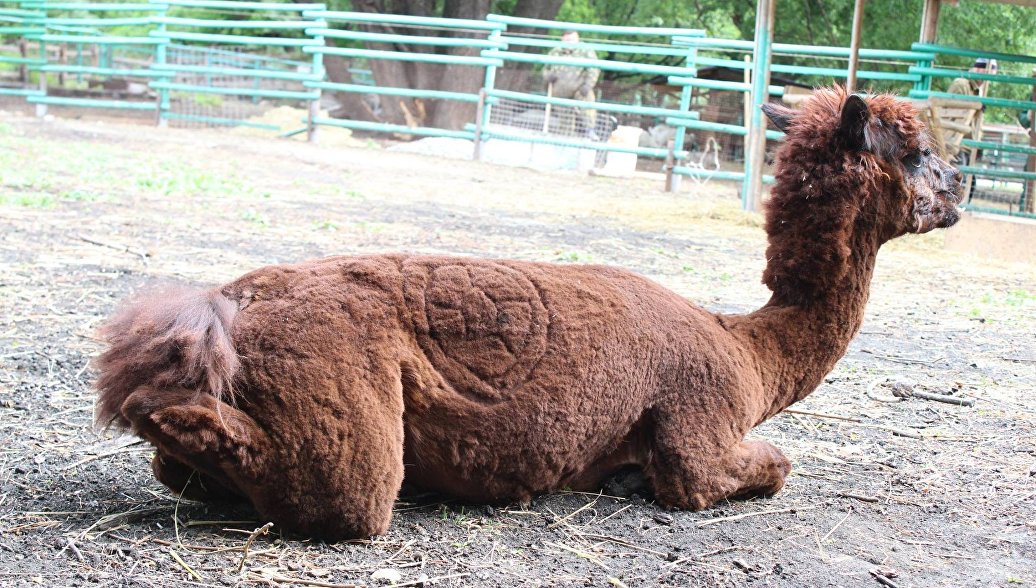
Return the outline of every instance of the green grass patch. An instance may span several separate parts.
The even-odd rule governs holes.
[[[36,191],[14,192],[0,191],[0,206],[14,206],[30,208],[52,208],[56,205],[56,200],[52,194]]]

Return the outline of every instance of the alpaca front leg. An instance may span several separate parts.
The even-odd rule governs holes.
[[[763,441],[742,441],[726,451],[719,449],[701,454],[692,452],[659,450],[654,456],[649,472],[653,480],[657,500],[665,506],[693,510],[703,510],[724,499],[741,499],[762,496],[771,496],[783,488],[785,478],[792,468],[789,461],[775,446]]]

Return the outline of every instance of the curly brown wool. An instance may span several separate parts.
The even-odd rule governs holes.
[[[642,466],[663,506],[699,510],[727,498],[772,495],[782,488],[791,463],[769,442],[742,440],[750,429],[816,389],[860,328],[879,245],[896,236],[953,225],[958,218],[959,173],[930,153],[923,127],[911,106],[888,95],[862,98],[837,89],[819,90],[799,113],[767,104],[766,113],[788,136],[777,157],[777,182],[767,206],[768,264],[763,279],[774,295],[761,310],[741,316],[711,314],[643,277],[619,268],[407,255],[340,257],[262,268],[212,291],[161,293],[128,305],[104,330],[108,348],[98,359],[99,422],[130,430],[155,445],[154,473],[171,489],[202,500],[248,499],[262,516],[294,532],[333,539],[385,533],[402,479],[472,501],[511,501],[565,487],[593,490],[621,466]]]

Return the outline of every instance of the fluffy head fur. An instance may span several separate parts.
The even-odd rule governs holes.
[[[238,308],[214,291],[199,292],[176,288],[156,291],[136,298],[102,326],[101,335],[107,345],[107,350],[94,361],[100,374],[96,386],[101,393],[96,409],[96,420],[101,426],[131,427],[119,409],[130,394],[140,386],[147,384],[160,388],[177,387],[208,394],[218,401],[226,395],[232,396],[232,380],[240,364],[228,334]]]
[[[764,111],[787,136],[777,155],[777,183],[766,206],[766,229],[769,235],[768,264],[763,280],[774,293],[807,304],[847,276],[855,234],[877,239],[875,246],[908,232],[925,232],[934,228],[951,226],[959,219],[960,173],[931,153],[930,139],[913,106],[888,94],[864,98],[836,88],[817,91],[798,113],[777,105],[764,105]]]

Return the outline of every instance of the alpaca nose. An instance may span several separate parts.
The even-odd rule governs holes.
[[[955,182],[959,184],[963,182],[963,175],[959,169],[955,168],[951,168],[952,177]]]

